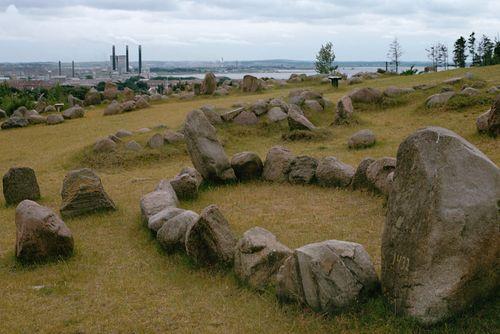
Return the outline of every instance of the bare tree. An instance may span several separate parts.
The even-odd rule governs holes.
[[[396,73],[398,73],[399,64],[401,56],[402,56],[403,52],[402,48],[396,37],[391,43],[389,46],[389,50],[387,54],[387,56],[391,61],[391,62],[395,63],[396,69]]]
[[[432,45],[427,49],[426,48],[428,58],[432,61],[432,65],[434,70],[437,71],[438,67],[442,67],[445,69],[449,68],[448,67],[448,60],[449,56],[448,53],[448,49],[446,45],[438,42]]]

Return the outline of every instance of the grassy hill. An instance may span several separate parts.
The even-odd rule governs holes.
[[[67,260],[36,266],[21,266],[14,258],[15,227],[13,207],[0,207],[1,230],[0,235],[0,332],[5,333],[133,333],[199,332],[228,333],[358,333],[445,332],[494,333],[500,322],[500,306],[498,299],[484,302],[448,323],[429,329],[422,329],[407,319],[395,317],[379,296],[356,310],[333,317],[321,316],[296,305],[281,305],[271,292],[257,293],[239,284],[231,273],[197,268],[182,254],[166,255],[146,228],[140,222],[139,198],[152,190],[160,179],[170,178],[192,162],[181,146],[174,154],[152,154],[129,160],[104,161],[97,170],[107,191],[117,204],[117,212],[65,220],[75,238],[75,255]],[[184,208],[198,211],[210,204],[218,204],[238,236],[251,227],[258,225],[272,231],[282,243],[292,247],[329,239],[349,240],[363,244],[380,271],[380,239],[385,217],[384,199],[368,192],[254,182],[205,189],[197,200],[180,204]],[[332,126],[334,110],[312,117],[314,123],[325,128],[326,136],[310,141],[283,141],[283,128],[223,126],[218,130],[229,156],[240,151],[256,151],[263,160],[269,148],[277,144],[286,146],[294,152],[319,158],[332,155],[355,166],[365,157],[395,156],[399,143],[408,135],[420,127],[435,125],[453,130],[474,144],[498,165],[500,161],[500,141],[476,133],[475,118],[490,107],[479,104],[433,109],[423,108],[424,100],[433,90],[416,92],[396,105],[365,109],[357,114],[358,123],[350,126]],[[299,86],[288,87],[255,94],[235,94],[225,97],[209,98],[201,97],[191,101],[172,100],[154,105],[150,108],[116,116],[102,117],[102,108],[91,109],[84,118],[53,126],[42,125],[8,131],[0,131],[0,172],[5,173],[11,166],[28,166],[35,169],[42,193],[41,203],[57,210],[60,204],[60,192],[64,176],[72,168],[87,166],[93,162],[85,157],[95,140],[122,129],[134,130],[164,124],[173,129],[180,129],[188,111],[207,103],[229,108],[233,103],[287,95],[289,90]],[[441,83],[445,79],[471,72],[489,86],[500,85],[500,66],[404,77],[385,77],[353,86],[342,85],[338,90],[314,83],[298,85],[323,91],[326,98],[334,102],[352,88],[367,86],[381,88],[390,86],[409,87],[419,84]],[[371,128],[378,135],[378,143],[370,149],[356,151],[348,150],[346,142],[351,134],[363,128]]]

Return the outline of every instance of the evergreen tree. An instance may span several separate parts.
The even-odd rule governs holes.
[[[317,72],[320,74],[329,74],[333,72],[337,67],[333,65],[334,60],[335,58],[335,54],[333,50],[333,43],[329,42],[322,46],[316,57],[315,67]]]
[[[495,38],[495,44],[493,52],[493,64],[500,64],[500,40],[497,36],[497,38]]]
[[[495,46],[491,40],[485,35],[483,35],[478,48],[480,50],[478,53],[480,57],[482,66],[486,66],[494,64],[493,59],[494,48]]]
[[[460,36],[456,41],[454,45],[454,49],[453,52],[454,56],[453,59],[455,66],[460,67],[465,67],[466,65],[466,61],[467,57],[466,52],[466,41],[464,37]]]
[[[469,53],[471,57],[471,62],[472,62],[471,66],[480,66],[481,64],[481,59],[476,50],[476,39],[475,34],[476,33],[472,32],[469,37],[468,41]]]

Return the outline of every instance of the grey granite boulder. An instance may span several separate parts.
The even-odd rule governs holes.
[[[268,152],[264,163],[262,176],[264,180],[274,182],[283,182],[289,180],[287,175],[290,163],[295,157],[290,150],[284,147],[280,146],[273,146]]]
[[[191,227],[199,218],[198,214],[192,211],[187,210],[165,221],[161,228],[157,231],[157,239],[162,247],[166,250],[169,251],[184,249],[185,245],[186,237],[186,233]]]
[[[315,175],[319,185],[326,187],[346,187],[350,184],[355,172],[353,167],[344,163],[340,161],[334,157],[326,157],[321,159],[317,167]]]
[[[28,167],[12,167],[3,177],[3,192],[6,203],[8,205],[16,204],[24,200],[36,200],[40,198],[40,190],[34,170]]]
[[[318,161],[314,158],[306,156],[298,156],[291,161],[288,167],[288,171],[287,173],[288,177],[288,181],[293,184],[307,184],[312,183],[315,179],[315,175],[318,164]]]
[[[142,197],[140,203],[141,212],[142,220],[147,223],[149,220],[149,218],[163,210],[170,207],[177,207],[179,203],[178,204],[178,199],[174,189],[168,181],[161,181],[154,191],[147,194]]]
[[[389,157],[385,157],[376,160],[367,167],[366,173],[367,179],[369,183],[369,187],[376,191],[388,196],[390,191],[390,186],[391,184],[387,182],[387,177],[390,173],[394,171],[396,167],[396,159]]]
[[[351,182],[351,186],[353,190],[364,188],[369,188],[370,186],[370,182],[367,177],[366,173],[369,166],[374,162],[375,162],[375,159],[368,157],[362,160],[358,166],[353,177]]]
[[[370,147],[376,144],[376,137],[373,131],[372,131],[368,129],[364,129],[359,131],[355,133],[349,138],[348,143],[348,147],[352,149],[361,149]]]
[[[170,206],[149,217],[148,221],[148,225],[147,225],[150,230],[156,233],[163,225],[165,222],[178,215],[186,211],[186,210],[172,206]]]

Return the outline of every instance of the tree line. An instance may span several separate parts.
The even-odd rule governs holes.
[[[500,40],[497,36],[493,42],[488,36],[483,34],[481,38],[477,39],[475,34],[473,31],[469,36],[467,40],[461,35],[454,43],[453,58],[456,67],[465,67],[468,60],[471,66],[484,66],[500,64]]]

